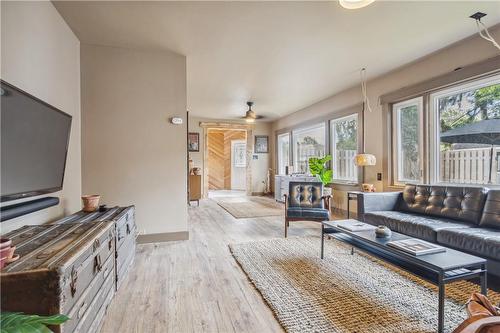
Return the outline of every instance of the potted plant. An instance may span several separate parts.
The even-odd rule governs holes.
[[[309,158],[309,169],[312,175],[316,177],[319,181],[323,183],[323,195],[332,195],[332,189],[327,185],[332,182],[333,176],[333,171],[327,167],[326,168],[326,163],[332,160],[332,155],[327,155],[321,158],[319,157],[313,157]]]
[[[54,332],[47,327],[48,326],[60,325],[70,319],[64,315],[43,316],[35,315],[29,315],[19,312],[2,312],[0,315],[0,327],[2,333],[17,333],[21,332],[26,333],[51,333]]]

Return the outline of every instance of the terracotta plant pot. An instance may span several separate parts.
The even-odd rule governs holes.
[[[7,266],[10,263],[17,261],[20,257],[20,256],[21,255],[17,254],[12,257],[11,258],[7,258],[5,262]]]
[[[82,195],[83,207],[83,211],[86,212],[92,212],[98,209],[99,203],[100,195],[84,195],[83,197]]]
[[[4,259],[8,259],[8,258],[12,257],[13,253],[13,252],[11,247],[7,247],[0,249],[0,258]]]
[[[1,238],[0,241],[0,249],[2,249],[6,247],[10,247],[12,243],[11,239],[5,238]]]

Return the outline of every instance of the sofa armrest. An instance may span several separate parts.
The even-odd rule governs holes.
[[[361,192],[357,194],[357,215],[359,220],[364,221],[364,214],[375,211],[388,211],[395,210],[397,206],[398,201],[402,195],[402,192],[381,192],[377,193],[371,192]]]

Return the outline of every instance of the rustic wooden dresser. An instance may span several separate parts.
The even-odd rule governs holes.
[[[21,258],[1,270],[1,301],[2,311],[19,311],[31,314],[49,315],[56,314],[67,314],[71,319],[59,327],[53,327],[54,332],[70,332],[93,333],[99,330],[108,306],[127,274],[134,259],[135,253],[137,228],[135,224],[135,207],[116,207],[93,213],[79,212],[47,225],[25,226],[2,236],[10,238]]]
[[[80,223],[93,222],[110,221],[114,222],[115,228],[115,251],[116,249],[115,259],[116,291],[120,287],[122,282],[134,260],[136,247],[137,228],[135,221],[135,206],[129,206],[127,207],[114,207],[99,211],[88,213],[81,211],[54,222],[54,223],[59,224]]]

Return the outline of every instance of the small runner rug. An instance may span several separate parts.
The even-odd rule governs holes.
[[[245,197],[231,197],[214,199],[219,205],[237,219],[244,218],[250,218],[270,216],[278,216],[284,214],[284,210],[283,205],[276,203],[274,199],[267,197],[256,197],[249,196]]]
[[[270,307],[281,324],[287,332],[303,332],[366,333],[373,332],[396,333],[437,332],[438,301],[437,288],[430,284],[410,274],[360,251],[356,251],[351,255],[351,247],[337,240],[325,240],[325,259],[319,259],[320,237],[296,237],[298,238],[278,239],[230,245],[230,249],[234,257]],[[479,287],[469,282],[457,282],[446,286],[447,299],[445,305],[445,332],[451,332],[467,317],[464,305],[471,293],[479,291]],[[497,303],[500,299],[500,294],[490,291],[488,296]]]

